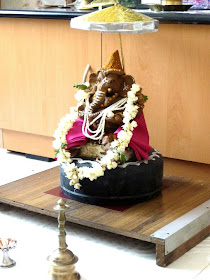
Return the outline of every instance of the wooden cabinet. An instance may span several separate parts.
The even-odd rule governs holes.
[[[93,71],[101,67],[101,38],[100,33],[83,31],[71,29],[68,20],[27,19],[0,18],[0,127],[3,132],[3,146],[8,149],[45,156],[53,157],[53,150],[51,146],[52,136],[61,117],[68,113],[69,107],[75,105],[73,84],[82,81],[83,72],[87,64],[91,64]],[[209,108],[210,102],[208,97],[209,91],[210,62],[209,58],[210,50],[210,25],[166,25],[160,24],[159,31],[155,33],[140,35],[122,35],[126,72],[134,76],[136,80],[143,88],[144,94],[148,95],[149,99],[145,107],[145,115],[150,135],[151,145],[158,149],[167,157],[205,163],[209,163],[210,155],[209,148]],[[105,62],[112,52],[119,48],[119,39],[117,34],[103,34],[102,55],[102,61]]]

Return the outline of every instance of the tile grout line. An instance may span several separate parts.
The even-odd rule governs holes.
[[[209,265],[210,267],[210,264],[208,264],[202,269],[201,270],[193,279],[195,279],[207,268],[208,268]]]

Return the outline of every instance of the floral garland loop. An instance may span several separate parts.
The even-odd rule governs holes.
[[[54,134],[53,146],[57,155],[57,160],[61,163],[64,170],[68,179],[70,179],[70,185],[74,185],[74,189],[80,189],[81,185],[79,181],[85,178],[88,178],[92,181],[103,175],[106,169],[113,169],[117,167],[120,156],[120,154],[124,153],[129,144],[133,134],[132,132],[137,125],[137,122],[134,120],[138,112],[138,106],[134,104],[138,99],[136,93],[140,91],[140,86],[137,84],[133,84],[130,90],[127,94],[127,101],[123,115],[123,130],[120,131],[117,136],[117,139],[111,142],[111,146],[112,150],[107,151],[106,155],[101,158],[99,162],[93,162],[93,167],[82,167],[78,168],[72,161],[71,154],[70,152],[66,150],[67,144],[66,136],[69,130],[73,125],[78,118],[78,107],[85,102],[85,100],[90,97],[86,89],[77,91],[75,98],[79,101],[77,107],[70,107],[70,114],[65,115],[60,121],[59,125]],[[85,83],[88,88],[89,84]]]

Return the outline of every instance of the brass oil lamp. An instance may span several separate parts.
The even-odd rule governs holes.
[[[59,212],[58,217],[58,227],[59,231],[58,235],[59,243],[58,249],[57,249],[46,259],[48,260],[50,264],[49,271],[50,279],[55,280],[78,280],[80,279],[80,275],[75,271],[75,267],[74,265],[78,260],[78,258],[68,249],[67,248],[66,240],[65,223],[66,220],[65,215],[65,211],[69,209],[69,205],[66,204],[66,200],[62,199],[58,200],[57,205],[53,209]]]

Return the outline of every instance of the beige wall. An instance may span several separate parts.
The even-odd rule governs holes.
[[[3,136],[2,129],[0,129],[0,148],[3,148]]]

